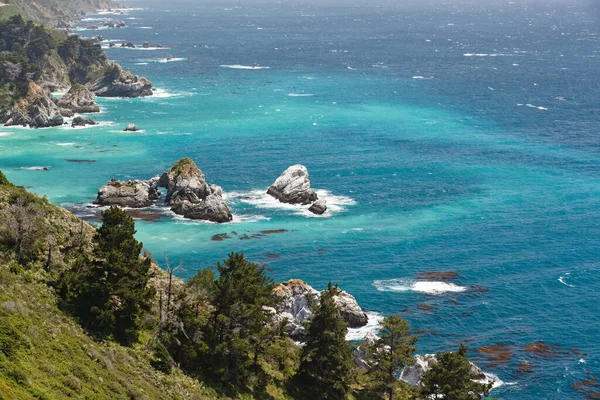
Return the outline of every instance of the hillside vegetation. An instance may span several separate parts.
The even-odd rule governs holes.
[[[12,16],[17,13],[21,14],[24,18],[52,27],[56,27],[65,22],[69,21],[85,12],[92,12],[98,9],[105,8],[113,8],[118,5],[110,0],[2,0],[0,4],[7,4],[0,8],[0,19]]]

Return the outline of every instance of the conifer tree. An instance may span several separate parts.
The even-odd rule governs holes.
[[[211,371],[217,378],[229,383],[236,383],[240,385],[247,385],[255,373],[258,359],[265,347],[256,344],[262,341],[261,336],[265,336],[265,329],[269,329],[268,325],[269,319],[268,307],[274,307],[276,299],[273,295],[274,284],[272,279],[266,275],[265,268],[246,260],[243,254],[232,252],[223,264],[218,263],[217,268],[219,275],[218,279],[214,283],[212,303],[214,309],[207,327],[207,342],[212,351],[211,364]]]
[[[467,358],[467,348],[463,343],[457,352],[446,352],[436,354],[437,362],[423,375],[421,383],[421,394],[427,399],[432,398],[444,400],[480,400],[482,396],[487,397],[492,386],[493,382],[485,384],[474,381],[476,377],[472,370],[472,367]]]
[[[147,286],[151,276],[150,269],[150,259],[140,259],[140,253],[143,245],[134,238],[135,230],[133,219],[122,210],[116,207],[112,207],[102,213],[102,226],[98,228],[93,240],[93,250],[91,259],[87,257],[81,257],[73,267],[63,278],[63,295],[80,319],[92,332],[104,336],[111,335],[120,342],[130,344],[138,339],[142,316],[150,309],[155,291]]]
[[[301,362],[298,373],[299,382],[318,399],[345,399],[350,389],[350,383],[354,374],[354,365],[352,361],[350,349],[345,339],[347,331],[347,326],[341,316],[333,298],[339,291],[337,284],[334,288],[329,282],[328,290],[321,295],[320,302],[308,327],[305,344],[302,350]]]
[[[383,320],[379,338],[373,344],[369,350],[373,366],[369,373],[376,390],[380,391],[387,392],[389,400],[393,400],[395,388],[401,385],[397,376],[404,367],[414,363],[413,354],[416,350],[414,346],[418,338],[417,336],[410,336],[410,326],[407,321],[396,315],[392,315]]]

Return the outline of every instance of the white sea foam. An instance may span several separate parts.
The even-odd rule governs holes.
[[[254,70],[270,69],[270,67],[266,66],[248,66],[236,64],[234,65],[220,65],[220,67],[225,68],[235,69]]]
[[[334,214],[346,211],[348,206],[355,205],[355,201],[349,197],[345,196],[334,195],[330,192],[326,190],[316,190],[318,197],[326,201],[328,209],[324,214],[318,215],[308,211],[309,205],[297,205],[282,203],[273,197],[266,194],[266,190],[254,190],[245,192],[229,192],[224,194],[224,199],[231,202],[239,201],[239,202],[252,205],[258,208],[287,210],[291,211],[295,214],[307,217],[323,218],[332,216]]]
[[[290,93],[286,95],[290,97],[310,97],[314,96],[314,94],[302,93]]]
[[[153,27],[147,26],[144,26],[140,27],[135,27],[138,29],[153,29]]]
[[[512,56],[512,54],[496,53],[466,53],[462,55],[466,57],[491,57],[508,56]]]
[[[412,76],[412,79],[423,80],[427,80],[434,79],[434,77],[432,76],[424,77],[426,76]]]
[[[71,142],[58,142],[60,143],[56,143],[56,145],[61,146],[72,146],[76,144],[77,143]]]
[[[9,132],[0,132],[0,137],[6,137],[11,135],[13,133]]]
[[[27,167],[22,167],[19,169],[24,170],[37,171],[41,171],[50,169],[50,167],[48,166],[29,166]]]
[[[153,47],[155,46],[145,47],[145,48],[141,45],[135,45],[135,47],[123,47],[120,45],[116,45],[112,47],[105,45],[101,45],[102,49],[120,49],[124,50],[143,51],[151,51],[168,50],[171,48],[167,47]],[[160,62],[169,62],[167,61],[157,61]],[[120,42],[124,42],[122,41],[117,41]],[[178,58],[177,61],[180,61]],[[185,60],[186,59],[181,59],[181,60]],[[163,60],[167,60],[166,58]],[[171,59],[174,60],[176,59]]]
[[[433,295],[437,295],[449,292],[457,293],[460,292],[464,292],[467,288],[450,283],[435,281],[418,281],[402,278],[396,278],[398,279],[382,280],[377,280],[372,283],[379,291],[390,292],[402,292],[413,291]]]
[[[526,104],[518,103],[517,106],[524,106],[530,108],[532,108],[544,111],[548,110],[548,108],[542,106],[538,106],[528,103]]]
[[[138,62],[140,63],[135,63],[135,65],[147,65],[150,63],[146,62]]]
[[[568,279],[570,275],[571,274],[567,272],[562,276],[559,277],[558,280],[561,283],[569,287],[575,287],[575,286],[566,282],[565,283],[565,279]]]
[[[161,63],[178,62],[187,60],[184,58],[162,58],[160,59],[159,59],[155,62]]]
[[[349,328],[346,337],[346,341],[355,341],[364,339],[368,333],[372,333],[376,334],[381,328],[381,323],[384,317],[380,314],[375,312],[367,312],[368,320],[367,324],[365,326],[357,328]]]
[[[188,92],[181,92],[173,93],[161,88],[157,88],[153,89],[153,94],[152,96],[148,96],[143,98],[145,100],[151,100],[154,98],[178,98],[192,95],[192,93]]]

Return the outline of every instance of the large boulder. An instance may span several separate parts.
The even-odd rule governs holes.
[[[322,199],[320,199],[316,201],[309,207],[309,211],[315,214],[320,215],[324,213],[327,209],[326,200]]]
[[[281,300],[276,307],[274,320],[279,321],[285,319],[288,321],[287,328],[291,338],[298,340],[302,340],[306,332],[305,331],[304,323],[311,318],[323,292],[319,292],[301,280],[293,279],[282,283],[276,286],[273,293]],[[350,328],[354,328],[364,326],[368,323],[368,317],[360,307],[353,296],[344,291],[340,290],[334,297],[334,300],[339,309],[341,315]]]
[[[74,127],[83,127],[87,125],[96,125],[97,123],[91,119],[85,119],[79,116],[76,116],[72,121],[71,126]]]
[[[286,169],[268,189],[267,193],[282,202],[292,204],[301,204],[306,205],[315,202],[318,197],[315,191],[310,188],[309,174],[305,166],[297,164]]]
[[[63,115],[68,116],[73,115],[73,113],[95,113],[100,111],[99,107],[95,102],[96,95],[85,87],[84,86],[76,85],[71,88],[65,95],[56,102],[57,106],[60,108]]]
[[[128,132],[126,131],[134,132],[139,131],[139,129],[135,124],[131,123],[129,124],[128,124],[124,130],[124,131]]]
[[[423,356],[419,355],[414,355],[414,364],[403,368],[400,374],[400,379],[412,387],[419,387],[423,374],[429,370],[437,361],[436,354],[427,354]],[[478,382],[487,383],[491,382],[493,378],[487,375],[478,367],[475,364],[471,363],[471,371],[475,380]]]
[[[100,188],[94,204],[106,206],[110,206],[114,205],[124,207],[141,208],[150,206],[160,198],[160,193],[155,186],[150,181],[136,180],[124,182],[113,179],[107,184]]]
[[[152,84],[148,79],[134,75],[130,71],[125,71],[117,64],[109,65],[102,76],[96,79],[91,81],[88,85],[89,90],[93,92],[98,96],[103,97],[126,97],[130,98],[134,97],[149,96],[153,94],[152,89]]]
[[[64,121],[59,109],[49,95],[38,85],[30,80],[29,85],[28,95],[17,102],[14,106],[0,111],[0,122],[8,126],[28,126],[34,128],[50,127],[62,125]]]
[[[166,188],[167,192],[165,202],[173,207],[170,209],[175,213],[191,219],[206,220],[219,223],[230,222],[233,218],[231,213],[226,203],[222,197],[223,193],[220,186],[208,184],[203,173],[190,158],[185,158],[180,160],[169,169],[162,174],[157,185]]]

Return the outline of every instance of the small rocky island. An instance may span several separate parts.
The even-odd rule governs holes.
[[[226,203],[222,198],[223,192],[221,187],[216,185],[207,183],[203,173],[190,158],[183,158],[160,175],[148,180],[119,181],[114,179],[100,189],[94,203],[103,206],[110,206],[114,205],[122,207],[141,208],[148,207],[157,203],[161,194],[159,188],[165,188],[167,192],[163,203],[171,207],[171,211],[186,218],[197,220],[203,220],[220,223],[229,222],[233,219],[232,215]]]
[[[317,194],[310,186],[309,174],[306,167],[300,164],[296,164],[287,168],[267,190],[267,194],[275,198],[283,203],[305,205],[312,204],[308,210],[316,214],[323,214],[327,209],[326,203],[324,199],[319,200]]]

